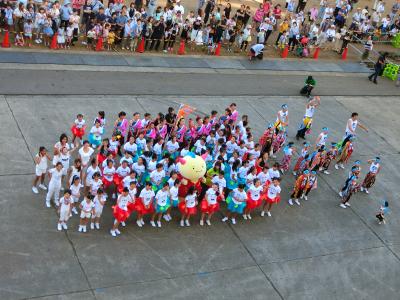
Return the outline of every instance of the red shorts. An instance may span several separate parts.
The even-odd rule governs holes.
[[[114,174],[113,180],[115,185],[119,188],[120,185],[122,185],[122,182],[123,178],[117,174]]]
[[[144,215],[149,214],[153,214],[155,211],[154,207],[153,202],[150,203],[149,208],[146,208],[143,203],[141,198],[137,198],[136,200],[135,209],[138,213],[139,214]]]
[[[129,202],[127,206],[129,214],[130,214],[134,211],[135,211],[137,206],[136,203]]]
[[[112,205],[113,210],[113,214],[115,218],[118,222],[123,222],[128,218],[130,214],[129,212],[122,209],[117,205],[113,206]]]
[[[271,204],[275,203],[279,203],[280,201],[280,196],[278,196],[274,198],[272,198],[272,199],[267,196],[266,196],[265,200],[267,203],[271,203]]]
[[[112,185],[113,181],[109,181],[104,177],[103,176],[102,180],[104,188],[107,188]]]
[[[82,138],[85,133],[84,129],[82,128],[77,128],[76,125],[75,125],[71,127],[71,130],[72,134],[76,136],[77,137]]]
[[[197,209],[196,207],[188,208],[186,207],[186,203],[183,201],[178,204],[178,208],[181,213],[181,214],[190,215],[196,215],[197,213]]]
[[[201,203],[200,208],[202,213],[207,213],[209,214],[214,213],[220,209],[220,206],[218,202],[216,204],[210,205],[208,204],[207,200],[203,200]]]
[[[258,207],[262,204],[262,200],[261,197],[257,200],[253,200],[249,197],[247,201],[246,202],[246,208],[252,210]]]

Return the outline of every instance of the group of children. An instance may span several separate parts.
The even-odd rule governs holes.
[[[169,108],[167,114],[158,113],[154,119],[148,112],[142,117],[136,111],[129,120],[125,112],[120,112],[114,123],[110,139],[105,136],[106,119],[104,111],[100,111],[92,124],[88,124],[82,114],[78,114],[71,127],[72,141],[63,133],[53,149],[54,155],[52,160],[45,148],[41,146],[35,158],[36,174],[32,189],[34,193],[38,193],[37,184],[40,189],[47,190],[45,206],[50,207],[52,198],[59,214],[58,230],[67,229],[67,220],[80,209],[79,232],[86,232],[88,223],[91,229],[99,229],[102,212],[107,202],[113,202],[112,209],[115,220],[111,232],[112,237],[120,234],[119,228],[136,212],[136,226],[145,226],[144,217],[149,215],[151,227],[161,227],[163,219],[168,222],[172,220],[172,210],[179,210],[181,217],[179,226],[190,226],[191,218],[200,212],[200,225],[211,225],[212,216],[220,210],[220,205],[225,202],[228,211],[222,219],[235,225],[239,214],[246,220],[250,220],[254,211],[259,209],[261,216],[270,216],[273,204],[279,203],[281,191],[280,183],[282,175],[289,171],[293,155],[299,154],[292,173],[297,177],[288,203],[300,205],[300,199],[307,200],[311,191],[317,187],[317,172],[328,174],[329,165],[337,158],[336,169],[343,168],[351,156],[356,127],[366,128],[358,122],[356,113],[349,119],[344,140],[339,143],[332,143],[330,148],[326,147],[329,137],[329,129],[324,127],[314,145],[306,141],[298,154],[293,142],[287,142],[287,129],[289,122],[289,112],[286,104],[278,111],[276,121],[270,124],[257,143],[252,134],[247,114],[240,117],[234,102],[220,116],[216,110],[207,116],[188,120],[179,112],[177,117],[173,108]],[[186,180],[179,172],[179,164],[185,156],[195,157],[200,155],[206,162],[206,174],[199,183],[184,190],[180,187]],[[351,172],[341,193],[343,208],[350,206],[347,202],[354,191],[353,186],[361,171],[359,166]],[[367,193],[380,169],[379,160],[377,157],[371,164],[370,170],[359,189]],[[308,101],[305,116],[302,123],[306,122],[309,131],[315,110],[321,104],[318,96]],[[49,160],[53,166],[48,172],[49,179],[48,188],[44,184]],[[280,163],[269,161],[282,151],[283,157]],[[72,156],[76,150],[78,154],[74,160]],[[59,199],[60,190],[64,195]],[[300,137],[305,138],[306,131]]]

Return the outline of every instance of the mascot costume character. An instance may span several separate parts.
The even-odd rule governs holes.
[[[178,175],[181,182],[178,192],[178,196],[184,198],[187,194],[188,190],[191,186],[195,186],[199,196],[201,194],[202,188],[202,183],[204,176],[206,172],[206,166],[205,159],[208,155],[204,153],[201,157],[197,155],[192,152],[188,152],[184,157],[177,158]]]

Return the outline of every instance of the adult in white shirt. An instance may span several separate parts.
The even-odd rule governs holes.
[[[87,168],[90,161],[91,156],[94,152],[94,149],[90,147],[90,145],[88,141],[84,141],[83,144],[83,148],[82,146],[79,150],[79,154],[81,159],[82,168],[85,169]]]
[[[54,195],[54,202],[57,207],[59,204],[59,194],[61,187],[63,172],[62,173],[63,166],[61,162],[57,162],[55,168],[50,169],[48,173],[49,179],[50,179],[49,183],[48,190],[46,197],[46,205],[49,209],[51,207],[50,202],[51,199]]]

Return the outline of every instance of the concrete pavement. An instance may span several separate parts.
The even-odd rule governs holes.
[[[332,170],[332,174],[319,176],[318,189],[312,192],[309,200],[298,207],[288,207],[287,200],[295,178],[286,174],[282,184],[282,201],[273,209],[271,218],[262,218],[254,213],[252,222],[241,220],[234,226],[219,222],[221,215],[215,216],[212,227],[201,228],[195,221],[191,228],[178,228],[176,211],[173,222],[163,225],[163,229],[154,229],[147,225],[141,230],[130,221],[119,238],[113,239],[108,232],[112,221],[110,203],[106,206],[101,230],[82,234],[76,232],[78,219],[75,215],[69,222],[70,230],[66,233],[56,232],[56,211],[44,207],[44,193],[33,195],[30,189],[34,168],[32,158],[41,144],[50,149],[63,131],[67,133],[76,113],[82,112],[90,122],[98,110],[105,110],[109,125],[106,132],[111,132],[111,124],[119,110],[157,113],[182,102],[190,104],[205,113],[214,109],[221,110],[234,100],[237,104],[241,113],[250,115],[250,124],[258,138],[268,122],[274,120],[276,112],[282,103],[289,104],[290,118],[289,135],[292,139],[304,112],[305,98],[290,96],[291,89],[282,92],[280,86],[275,86],[276,94],[287,92],[287,96],[185,96],[186,88],[176,90],[177,96],[170,96],[155,87],[157,95],[141,96],[136,95],[16,96],[8,95],[0,97],[0,114],[3,124],[0,128],[1,155],[0,160],[0,268],[0,299],[152,299],[156,298],[175,299],[374,299],[397,299],[400,292],[400,227],[398,195],[400,142],[397,134],[399,107],[399,97],[325,96],[316,114],[311,141],[315,139],[321,127],[330,127],[330,140],[337,141],[342,137],[346,121],[352,111],[358,111],[362,122],[371,129],[368,134],[359,129],[353,159],[362,159],[364,176],[367,168],[366,160],[380,154],[382,160],[382,170],[370,194],[357,194],[352,200],[352,207],[345,210],[339,207],[337,191],[346,178],[347,171]],[[386,226],[377,225],[374,216],[383,197],[390,201],[391,210]],[[73,79],[73,74],[53,72],[53,82],[57,88],[70,87],[84,76]],[[35,78],[39,94],[46,89],[52,93],[51,83],[43,84],[49,77],[40,72]],[[201,77],[186,76],[184,86]],[[29,84],[21,71],[22,81],[34,92],[34,86]],[[119,85],[120,77],[113,77],[112,85]],[[82,84],[75,87],[78,92],[85,92]],[[211,94],[214,88],[207,85],[203,88]],[[22,94],[28,90],[21,85],[21,90],[13,90]],[[143,89],[151,89],[143,83]],[[88,75],[88,87],[91,81]],[[10,88],[7,94],[13,94]]]

